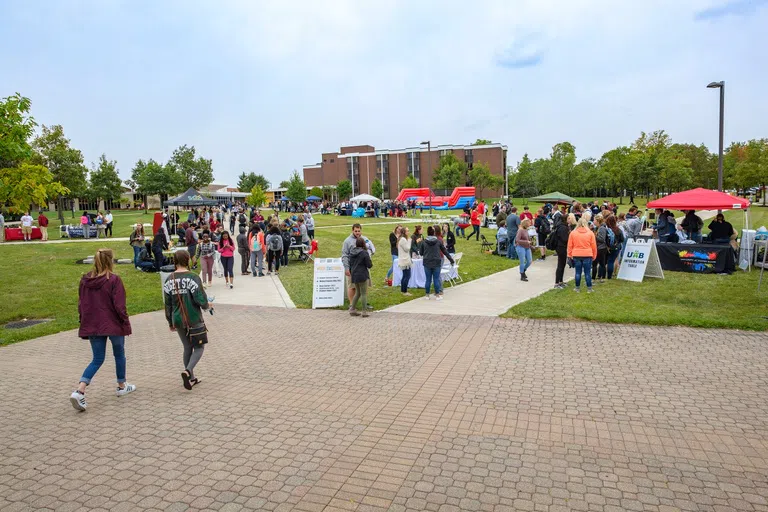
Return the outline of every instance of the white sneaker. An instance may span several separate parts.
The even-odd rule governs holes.
[[[231,289],[233,289],[233,285],[231,282],[229,285],[230,290]]]
[[[70,396],[70,401],[72,405],[76,410],[81,411],[85,411],[87,407],[87,403],[86,400],[85,395],[76,390]]]
[[[425,296],[427,300],[431,300],[431,296],[428,294]]]
[[[436,299],[437,301],[441,301],[443,300],[443,296],[441,295],[437,295]]]
[[[126,383],[125,387],[124,388],[120,388],[118,387],[116,391],[116,396],[120,397],[133,392],[137,389],[135,385]]]

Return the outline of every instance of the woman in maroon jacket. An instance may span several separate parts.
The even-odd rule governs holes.
[[[126,361],[124,345],[125,336],[132,334],[131,327],[126,308],[126,300],[125,289],[121,279],[113,271],[113,251],[109,249],[98,249],[94,259],[94,269],[82,277],[79,287],[79,305],[80,327],[77,335],[84,339],[89,339],[93,354],[93,359],[81,377],[78,389],[71,394],[70,400],[74,408],[80,411],[86,410],[87,405],[85,395],[86,387],[104,362],[108,337],[111,342],[115,360],[118,386],[116,392],[119,397],[137,390],[135,385],[126,383]]]

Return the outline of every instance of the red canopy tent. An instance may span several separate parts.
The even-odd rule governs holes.
[[[700,188],[672,194],[648,203],[647,208],[657,208],[675,210],[719,210],[740,209],[745,210],[751,205],[748,200],[732,196],[724,192],[716,191]]]

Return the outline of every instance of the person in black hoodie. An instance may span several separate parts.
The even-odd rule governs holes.
[[[155,262],[155,268],[159,273],[161,265],[163,267],[164,259],[163,251],[168,249],[169,245],[165,235],[165,231],[160,227],[154,237],[152,243],[152,251],[154,256]]]
[[[246,234],[246,230],[244,226],[240,226],[239,230],[239,234],[236,239],[236,243],[238,251],[241,261],[241,275],[249,275],[248,269],[250,258],[250,251],[248,245],[248,237]]]
[[[448,223],[444,223],[442,226],[442,232],[445,243],[447,250],[450,254],[455,254],[455,244],[456,240],[455,236]]]
[[[401,226],[399,223],[389,235],[390,248],[390,252],[392,261],[392,266],[390,266],[385,279],[385,284],[388,284],[389,280],[392,276],[394,271],[394,267],[397,263],[398,255],[398,239],[397,234]]]
[[[419,253],[423,259],[424,270],[426,275],[425,290],[427,299],[430,300],[430,288],[431,282],[434,283],[436,301],[442,300],[442,289],[440,279],[440,272],[442,265],[442,254],[454,265],[454,260],[441,241],[435,235],[435,231],[433,226],[429,226],[427,232],[427,237],[421,244],[419,248]]]
[[[362,298],[362,316],[367,318],[368,314],[367,291],[369,276],[369,269],[372,268],[372,263],[366,247],[365,239],[361,236],[356,239],[355,246],[351,249],[349,258],[350,272],[350,280],[354,286],[355,292],[350,305],[349,312],[350,316],[360,316],[361,313],[357,311],[357,303]]]
[[[556,245],[555,250],[558,259],[556,271],[556,282],[554,287],[557,289],[562,289],[566,287],[563,281],[565,268],[567,260],[567,251],[568,241],[570,234],[570,230],[562,215],[556,215],[554,218],[554,228],[553,235],[556,240]]]

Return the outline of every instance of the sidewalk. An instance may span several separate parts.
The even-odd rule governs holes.
[[[444,287],[444,300],[439,301],[420,298],[382,310],[388,312],[463,316],[470,315],[495,317],[502,314],[515,305],[536,297],[553,288],[557,257],[550,256],[544,261],[534,261],[533,265],[527,270],[528,282],[521,281],[518,267],[513,268],[463,284]],[[566,267],[564,279],[566,282],[573,279],[574,271]],[[567,293],[566,289],[561,293]]]

